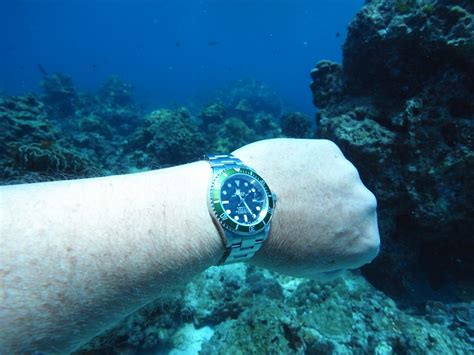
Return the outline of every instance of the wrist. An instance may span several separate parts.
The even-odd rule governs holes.
[[[281,169],[282,163],[286,159],[283,157],[279,158],[275,157],[271,150],[271,146],[265,144],[270,141],[261,141],[241,148],[232,153],[246,164],[254,168],[257,172],[267,183],[269,187],[276,197],[275,209],[270,224],[270,230],[268,235],[261,248],[248,263],[254,265],[267,268],[271,268],[281,261],[275,260],[274,250],[280,248],[285,235],[287,234],[286,226],[293,225],[294,221],[290,216],[292,216],[291,206],[292,204],[292,198],[295,194],[293,190],[294,184],[287,183],[294,179],[290,169]],[[279,162],[275,163],[276,158]]]
[[[179,205],[175,207],[175,212],[179,215],[172,219],[178,221],[177,227],[185,240],[179,242],[187,247],[181,251],[186,254],[182,256],[198,268],[202,271],[209,267],[217,264],[224,254],[224,248],[222,240],[218,230],[214,224],[207,208],[207,195],[209,183],[212,176],[212,172],[208,163],[203,161],[193,163],[180,166],[172,169],[178,169],[183,171],[175,171],[171,174],[172,184],[175,188],[174,199]]]
[[[211,170],[206,162],[202,161],[144,173],[135,174],[136,178],[134,185],[142,191],[142,197],[135,204],[141,213],[142,222],[134,228],[142,230],[149,254],[154,256],[149,265],[150,271],[154,274],[153,278],[161,280],[160,285],[172,285],[186,282],[193,276],[218,263],[224,252],[222,241],[218,232],[214,225],[207,209],[207,192]],[[145,211],[151,211],[149,216]]]

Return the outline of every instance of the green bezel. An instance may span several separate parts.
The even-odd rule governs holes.
[[[242,167],[236,167],[223,170],[219,172],[214,176],[209,189],[210,207],[212,212],[223,227],[228,230],[238,234],[245,234],[245,235],[258,233],[265,229],[266,225],[270,222],[273,213],[274,205],[274,201],[272,193],[265,180],[254,171],[248,168]],[[225,180],[236,173],[248,175],[256,179],[264,188],[268,199],[268,207],[267,212],[264,218],[254,225],[244,225],[234,222],[225,212],[220,202],[221,188]]]

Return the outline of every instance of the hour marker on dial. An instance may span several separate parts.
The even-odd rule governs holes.
[[[248,184],[247,181],[246,183],[245,181],[244,186],[246,186],[247,188]]]
[[[227,183],[227,187],[231,188],[229,187],[233,186],[229,183]]]
[[[222,193],[223,195],[227,195],[227,191],[225,190],[223,190]]]
[[[248,218],[246,214],[243,216],[245,222],[248,222]]]
[[[235,216],[234,218],[237,222],[239,220],[239,216]]]
[[[231,210],[227,209],[226,212],[228,214],[232,213],[231,212]]]
[[[261,210],[261,207],[260,206],[256,206],[256,210],[259,211]]]

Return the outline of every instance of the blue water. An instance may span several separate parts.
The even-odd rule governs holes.
[[[341,61],[347,25],[363,4],[363,0],[287,0],[223,0],[219,1],[177,0],[146,1],[104,0],[97,1],[85,0],[2,0],[0,4],[0,32],[2,36],[0,43],[0,90],[10,94],[19,94],[37,90],[42,75],[38,69],[40,63],[49,73],[58,72],[70,75],[80,90],[95,90],[109,75],[116,75],[135,86],[136,100],[157,105],[183,104],[192,98],[199,97],[231,80],[252,77],[273,86],[291,108],[310,113],[314,111],[308,85],[310,81],[309,72],[316,62],[322,59]]]

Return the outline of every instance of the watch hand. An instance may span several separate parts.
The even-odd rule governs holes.
[[[249,213],[253,214],[253,213],[245,201],[245,199],[241,196],[240,192],[239,194],[236,195],[239,196],[240,200],[241,200],[239,204],[243,202],[245,206],[249,212]]]
[[[247,209],[252,215],[253,213],[243,198],[242,201]]]
[[[235,195],[239,197],[240,199],[240,201],[238,205],[240,205],[242,203],[243,199],[241,195],[239,190],[236,190],[236,191]]]

